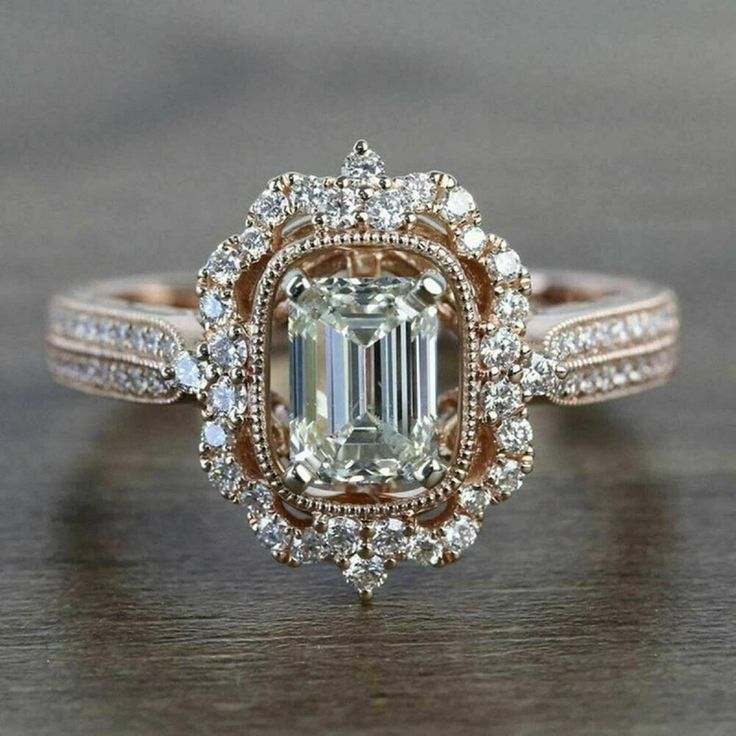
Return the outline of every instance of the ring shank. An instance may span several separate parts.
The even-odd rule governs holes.
[[[532,272],[534,294],[526,337],[532,348],[564,364],[568,374],[549,398],[561,404],[590,403],[632,393],[661,384],[676,367],[679,326],[676,297],[671,290],[643,280],[571,271],[541,270]],[[202,339],[202,330],[197,317],[197,300],[192,288],[190,274],[165,274],[95,282],[57,296],[51,303],[47,338],[49,366],[57,381],[84,391],[146,403],[172,403],[183,396],[170,376],[171,361],[180,350],[194,348]]]

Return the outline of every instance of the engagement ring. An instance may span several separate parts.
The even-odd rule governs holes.
[[[335,564],[366,601],[399,562],[439,566],[455,561],[476,540],[485,511],[514,494],[533,467],[532,430],[527,404],[538,397],[567,406],[599,402],[657,386],[669,378],[677,363],[678,307],[673,291],[642,280],[560,271],[529,272],[506,240],[483,229],[474,198],[452,175],[436,171],[389,177],[381,157],[360,140],[345,160],[339,176],[321,177],[290,173],[276,177],[252,204],[242,232],[219,244],[190,286],[186,276],[168,275],[99,282],[53,298],[47,338],[49,367],[58,381],[83,391],[145,403],[167,404],[193,397],[202,408],[201,465],[218,491],[239,507],[259,540],[279,562],[295,566],[325,561]]]

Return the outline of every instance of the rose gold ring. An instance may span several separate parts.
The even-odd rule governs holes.
[[[599,402],[652,388],[666,381],[676,367],[679,330],[677,299],[672,291],[643,280],[561,271],[529,272],[503,238],[485,232],[472,195],[445,172],[387,176],[381,157],[359,140],[336,178],[289,173],[274,178],[251,206],[243,231],[218,245],[190,288],[187,277],[174,274],[100,282],[59,295],[51,303],[47,340],[49,368],[60,383],[91,393],[145,403],[165,404],[192,397],[200,403],[204,420],[199,450],[202,466],[223,496],[242,507],[252,529],[277,560],[293,566],[331,560],[366,601],[400,561],[440,566],[456,560],[475,540],[486,508],[510,497],[533,467],[532,430],[526,405],[536,397],[567,405]]]

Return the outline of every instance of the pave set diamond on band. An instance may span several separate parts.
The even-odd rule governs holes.
[[[454,561],[475,541],[486,508],[513,495],[533,466],[532,429],[526,405],[536,397],[562,404],[583,404],[630,394],[665,382],[676,366],[679,329],[677,301],[672,291],[639,280],[565,272],[530,273],[504,239],[484,231],[474,199],[453,177],[440,171],[388,177],[381,157],[360,140],[345,160],[339,177],[316,177],[290,173],[275,178],[252,205],[243,231],[218,245],[197,278],[196,289],[187,290],[185,278],[175,275],[104,282],[72,290],[51,301],[48,336],[49,368],[60,382],[93,393],[150,403],[168,403],[192,396],[202,407],[201,464],[220,493],[240,506],[256,535],[277,560],[294,566],[321,561],[334,562],[365,601],[402,560],[438,566]]]

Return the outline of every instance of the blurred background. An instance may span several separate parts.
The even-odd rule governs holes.
[[[0,521],[0,723],[4,734],[229,732],[450,733],[734,733],[735,640],[733,626],[736,353],[734,348],[736,185],[736,8],[732,0],[442,2],[157,0],[4,2],[0,6],[0,303],[2,311],[2,517]],[[466,561],[440,573],[409,568],[395,572],[371,609],[356,607],[346,588],[330,569],[286,570],[270,562],[235,511],[215,496],[197,467],[197,413],[189,407],[144,408],[90,399],[51,384],[43,363],[43,321],[48,296],[80,280],[171,269],[197,271],[219,240],[239,230],[247,207],[269,177],[286,170],[331,174],[356,138],[366,137],[395,172],[433,168],[451,171],[474,193],[489,230],[505,236],[529,266],[558,266],[639,275],[675,286],[683,301],[683,367],[670,386],[614,405],[575,410],[541,407],[535,413],[538,466],[519,496],[495,511]]]

